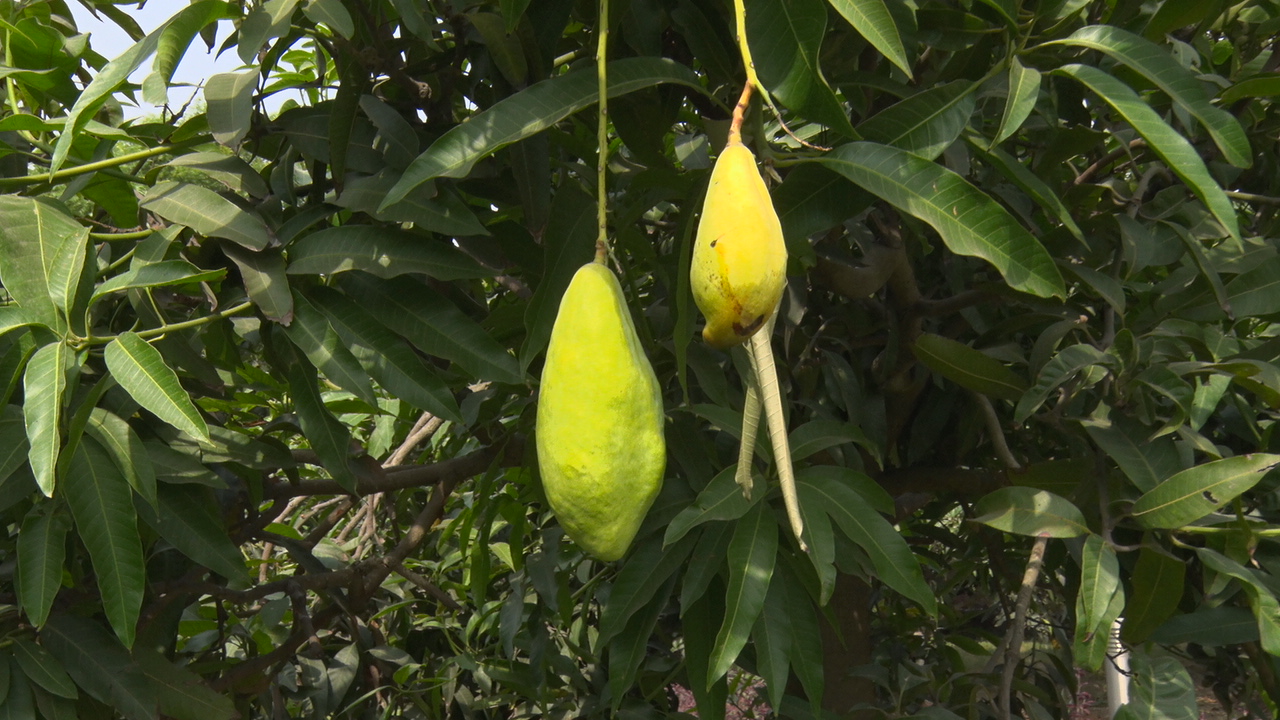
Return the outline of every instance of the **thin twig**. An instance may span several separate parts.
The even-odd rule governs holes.
[[[981,393],[974,392],[973,395],[985,420],[997,456],[1006,467],[1013,471],[1018,471],[1023,468],[1011,451],[1004,435],[1000,420],[989,398]]]
[[[1048,537],[1037,537],[1032,547],[1018,597],[1012,626],[1009,632],[999,696],[1000,712],[999,716],[1005,720],[1013,720],[1011,709],[1012,681],[1020,658],[1027,614],[1031,598],[1041,570]]]

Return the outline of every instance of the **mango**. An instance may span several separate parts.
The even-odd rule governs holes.
[[[666,461],[663,402],[657,378],[642,348],[616,276],[605,265],[593,262],[579,268],[562,298],[554,324],[541,377],[536,424],[536,444],[543,485],[552,510],[570,538],[591,555],[607,562],[624,556],[661,487]]]
[[[691,269],[691,283],[695,301],[707,320],[702,336],[709,345],[723,349],[741,343],[763,327],[778,305],[785,287],[787,254],[780,223],[751,151],[734,138],[724,149],[714,165],[696,236]]]

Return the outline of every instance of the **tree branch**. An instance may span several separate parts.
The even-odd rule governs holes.
[[[489,446],[459,457],[427,465],[415,466],[404,466],[397,472],[389,473],[382,477],[359,477],[355,495],[363,495],[426,486],[449,481],[455,482],[483,471],[501,451],[507,459],[518,457],[523,449],[523,441],[519,438],[513,438],[503,446]],[[326,495],[349,494],[347,490],[332,479],[315,479],[296,483],[280,482],[264,488],[264,498],[271,499],[291,498],[303,495]]]

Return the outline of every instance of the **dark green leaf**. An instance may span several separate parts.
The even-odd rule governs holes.
[[[1182,597],[1187,566],[1179,559],[1159,550],[1144,546],[1140,551],[1132,575],[1132,590],[1125,608],[1125,620],[1121,637],[1128,643],[1139,644],[1144,642],[1174,614]]]
[[[1014,416],[1015,422],[1023,423],[1039,408],[1052,392],[1078,372],[1088,367],[1101,364],[1110,365],[1114,359],[1089,344],[1077,344],[1063,349],[1042,368],[1033,387],[1022,396],[1017,405]]]
[[[1003,207],[955,173],[903,150],[867,142],[855,142],[838,147],[819,161],[903,211],[931,225],[954,253],[982,258],[993,264],[1013,288],[1043,297],[1062,297],[1065,293],[1062,279],[1050,255]]]
[[[747,4],[746,28],[752,59],[761,81],[772,94],[785,105],[809,119],[820,123],[848,137],[856,137],[845,110],[822,74],[819,63],[822,40],[826,30],[827,8],[823,0],[750,0]]]
[[[682,567],[685,559],[693,549],[694,542],[688,541],[664,547],[661,542],[646,542],[639,546],[628,558],[613,583],[608,602],[601,611],[598,644],[604,646],[629,623],[631,618],[642,608],[650,604],[658,591],[676,571]]]
[[[153,507],[157,507],[155,468],[139,437],[124,420],[102,408],[94,408],[85,427],[86,432],[97,441],[111,457],[129,484],[141,498]]]
[[[1095,632],[1108,631],[1099,627],[1114,596],[1120,585],[1119,563],[1114,549],[1098,535],[1091,534],[1086,538],[1081,559],[1081,577],[1079,593],[1079,603],[1084,612],[1076,621]]]
[[[1138,498],[1129,513],[1145,528],[1178,528],[1202,518],[1230,501],[1259,482],[1265,473],[1280,463],[1280,455],[1256,453],[1208,462],[1177,473]]]
[[[134,503],[143,520],[163,538],[189,558],[226,578],[232,587],[240,588],[249,586],[249,576],[239,548],[229,540],[227,529],[216,513],[218,506],[208,489],[195,485],[177,485],[165,483],[158,487],[158,507],[154,510],[140,502]]]
[[[260,174],[249,163],[235,155],[229,155],[217,152],[200,152],[182,155],[168,162],[166,166],[193,168],[224,184],[231,190],[262,198],[270,194],[270,188]],[[207,98],[213,77],[206,84],[205,92]]]
[[[729,576],[724,619],[710,655],[709,678],[718,679],[726,674],[747,642],[749,634],[763,608],[776,560],[778,537],[777,523],[767,504],[758,502],[752,510],[737,523],[728,549]]]
[[[1010,62],[1006,103],[995,138],[991,142],[992,147],[998,145],[1017,131],[1031,114],[1038,98],[1042,74],[1034,68],[1026,68],[1016,56],[1012,56]]]
[[[1138,431],[1109,421],[1089,420],[1081,423],[1090,437],[1120,468],[1139,490],[1145,492],[1150,491],[1166,478],[1178,471],[1176,449],[1166,440],[1152,442],[1135,435]]]
[[[291,363],[288,372],[288,382],[302,429],[311,445],[334,480],[350,492],[355,493],[357,480],[348,462],[351,442],[351,436],[347,427],[328,411],[318,389],[313,367],[302,361]]]
[[[235,263],[239,269],[246,292],[265,317],[286,326],[292,322],[294,313],[293,299],[289,285],[284,257],[278,249],[254,253],[235,246],[226,246],[224,251]]]
[[[31,624],[37,627],[42,626],[47,618],[62,581],[63,566],[65,558],[65,539],[69,525],[65,519],[53,513],[47,504],[42,510],[30,512],[24,521],[17,541],[18,563],[18,592],[23,610]]]
[[[14,656],[26,677],[49,692],[63,698],[74,699],[79,696],[75,685],[61,664],[43,647],[22,638],[15,638],[13,645]]]
[[[745,498],[740,487],[735,480],[735,467],[729,467],[720,472],[699,494],[696,502],[680,512],[668,525],[664,537],[664,545],[669,546],[676,543],[692,529],[703,523],[718,520],[735,520],[744,516],[755,503]],[[759,495],[754,499],[759,500]]]
[[[294,320],[286,329],[286,334],[293,343],[330,381],[355,395],[373,407],[377,407],[377,400],[368,375],[331,327],[327,318],[299,293],[294,293]]]
[[[1257,642],[1259,638],[1258,622],[1247,608],[1231,606],[1202,607],[1191,613],[1176,615],[1164,623],[1151,634],[1151,641],[1166,645],[1180,645],[1186,643],[1193,643],[1207,647],[1215,647],[1227,645],[1237,645],[1248,642]]]
[[[232,699],[211,689],[199,675],[173,664],[160,654],[149,648],[140,648],[135,654],[137,665],[154,688],[161,714],[176,720],[230,720],[239,716]]]
[[[134,267],[102,283],[95,288],[92,298],[97,299],[107,294],[137,288],[156,287],[191,283],[215,281],[223,278],[227,272],[223,269],[203,271],[185,260],[166,260]]]
[[[29,446],[23,410],[20,406],[9,404],[0,409],[0,484],[6,479],[27,460]]]
[[[179,382],[176,374],[165,362],[160,352],[136,333],[126,331],[107,344],[104,354],[107,366],[115,379],[141,406],[180,430],[201,439],[208,439],[207,424]]]
[[[970,390],[1001,399],[1017,401],[1028,388],[1026,381],[1003,364],[987,355],[966,345],[938,335],[924,333],[918,337],[912,347],[914,353],[921,362],[935,372]]]
[[[130,720],[156,720],[157,699],[152,684],[136,665],[126,650],[97,624],[85,618],[67,615],[54,615],[41,633],[41,642],[69,673],[76,684],[94,698],[116,710]]]
[[[1084,517],[1076,506],[1066,499],[1048,492],[1028,487],[1012,486],[997,490],[985,496],[974,507],[975,516],[974,520],[1006,532],[1039,537],[1064,538],[1075,537],[1089,533]]]
[[[379,206],[390,189],[399,179],[399,174],[384,171],[374,175],[354,178],[347,182],[341,195],[335,202],[339,206],[367,214],[379,220],[397,223],[412,223],[416,228],[455,237],[490,235],[488,231],[468,206],[454,194],[433,183],[425,183],[415,188],[397,203],[380,210]]]
[[[326,229],[310,234],[295,242],[289,249],[288,274],[322,274],[329,275],[352,270],[360,270],[386,279],[408,273],[421,273],[444,281],[494,276],[496,272],[483,267],[457,249],[438,239],[378,226],[349,225]]]
[[[859,124],[856,131],[867,140],[899,148],[929,160],[934,160],[956,140],[967,125],[976,105],[975,84],[969,81],[953,81],[915,94],[892,105]]]
[[[831,0],[831,5],[876,49],[899,68],[910,78],[912,73],[897,26],[883,0]]]

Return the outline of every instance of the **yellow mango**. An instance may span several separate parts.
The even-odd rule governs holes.
[[[720,154],[713,169],[696,236],[691,269],[691,284],[696,303],[708,321],[703,331],[704,340],[715,348],[726,348],[743,342],[761,328],[778,305],[784,290],[787,254],[780,223],[751,151],[739,142],[731,141]]]
[[[642,348],[616,276],[605,265],[592,262],[578,269],[562,299],[548,345],[537,410],[536,444],[543,485],[550,505],[567,534],[588,553],[602,560],[616,560],[626,552],[661,487],[666,462],[663,403],[656,376]]]

